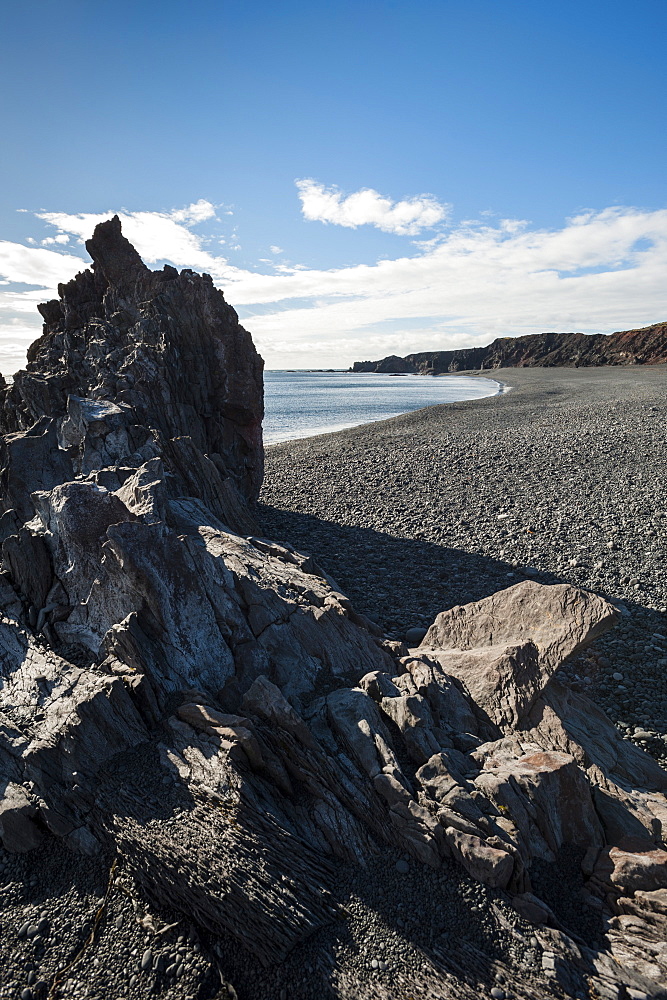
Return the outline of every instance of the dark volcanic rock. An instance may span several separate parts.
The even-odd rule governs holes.
[[[403,358],[391,356],[379,361],[354,362],[351,371],[358,372],[430,374],[434,375],[450,372],[515,367],[553,366],[566,367],[667,363],[667,323],[659,323],[641,329],[610,334],[587,335],[579,333],[545,333],[516,337],[498,338],[488,346],[446,351],[435,351],[410,354]]]
[[[244,498],[255,499],[261,485],[263,464],[261,425],[263,414],[263,365],[249,335],[209,276],[167,266],[161,271],[150,271],[122,233],[118,216],[97,226],[86,246],[95,263],[59,289],[60,298],[39,307],[45,320],[43,336],[29,348],[27,368],[16,375],[13,386],[5,389],[0,416],[1,429],[5,434],[40,427],[18,443],[10,438],[5,445],[11,469],[12,489],[22,473],[26,481],[26,492],[48,488],[63,480],[62,466],[69,456],[76,473],[109,466],[138,467],[147,459],[170,450],[170,442],[189,438],[189,464],[195,471],[198,464],[207,465],[207,480],[223,495],[225,480],[231,480]],[[185,485],[176,460],[172,471],[177,479],[177,492],[193,495],[192,483]],[[11,506],[25,505],[26,497],[10,496]],[[57,426],[62,452],[54,447],[54,430]],[[225,514],[223,497],[214,513]]]

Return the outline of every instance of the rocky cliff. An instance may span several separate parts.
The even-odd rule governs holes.
[[[435,351],[410,354],[404,357],[390,356],[379,361],[354,362],[352,372],[402,373],[436,375],[451,372],[513,367],[557,366],[564,367],[611,365],[662,364],[667,362],[667,323],[659,323],[644,328],[607,335],[586,335],[578,333],[545,333],[516,337],[498,338],[487,346],[448,351]]]
[[[22,998],[95,995],[235,997],[283,996],[366,998],[499,997],[501,981],[516,997],[656,995],[667,969],[663,937],[667,920],[665,772],[646,754],[624,741],[591,702],[559,683],[559,667],[614,625],[618,612],[602,598],[567,585],[545,586],[527,580],[480,602],[440,613],[419,646],[409,650],[362,617],[310,557],[249,530],[251,499],[261,478],[261,362],[231,309],[205,276],[148,271],[112,219],[88,243],[95,268],[61,289],[61,300],[44,306],[45,334],[31,349],[28,369],[5,391],[0,642],[0,819],[4,966]],[[604,943],[571,927],[534,891],[538,868],[583,899],[606,929]],[[361,926],[363,950],[379,927],[396,942],[394,954],[344,963],[345,944]],[[516,965],[524,950],[542,959]]]
[[[131,469],[160,454],[167,464],[173,491],[203,496],[216,512],[224,515],[230,497],[256,498],[262,479],[263,363],[236,314],[209,276],[167,266],[161,271],[150,271],[122,234],[118,216],[96,227],[86,246],[94,266],[58,288],[60,297],[39,307],[45,322],[43,336],[29,348],[27,370],[19,372],[0,400],[0,430],[7,436],[5,468],[12,469],[10,490],[17,485],[12,463],[27,459],[25,496],[10,495],[10,505],[25,511],[29,505],[28,493],[100,468],[119,467]],[[10,436],[30,429],[29,440]]]

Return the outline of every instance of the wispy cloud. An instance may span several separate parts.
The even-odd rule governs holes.
[[[0,241],[0,276],[12,282],[56,289],[58,282],[67,281],[85,266],[84,262],[80,257],[47,249],[25,246],[11,241]]]
[[[431,228],[445,219],[451,207],[441,204],[433,196],[425,194],[395,202],[372,189],[365,188],[346,196],[336,187],[327,187],[312,179],[302,179],[295,181],[302,205],[302,213],[307,220],[334,224],[349,228],[356,228],[362,225],[371,225],[385,232],[401,235],[416,235],[424,229]]]
[[[367,264],[322,270],[300,265],[265,263],[256,271],[239,268],[209,249],[216,244],[193,230],[198,216],[206,223],[213,206],[201,202],[173,213],[120,213],[124,231],[150,265],[167,260],[174,265],[208,271],[238,310],[270,367],[340,367],[360,358],[487,343],[496,336],[551,330],[607,332],[646,324],[667,318],[667,210],[649,211],[619,207],[576,215],[555,229],[538,229],[523,220],[474,220],[451,227],[436,240],[411,247],[412,254]],[[0,287],[0,368],[12,371],[4,349],[22,342],[26,345],[40,332],[36,304],[54,295],[57,282],[67,280],[85,265],[83,247],[75,241],[57,250],[6,242],[0,244],[0,279],[11,283]],[[114,212],[99,214],[40,213],[57,231],[82,240],[90,236],[95,224]],[[82,258],[71,252],[79,245]]]

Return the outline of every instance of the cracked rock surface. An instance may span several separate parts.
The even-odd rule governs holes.
[[[563,684],[562,666],[615,625],[621,614],[609,601],[576,587],[527,580],[435,616],[421,643],[408,648],[362,614],[314,559],[257,527],[253,501],[261,484],[261,362],[231,310],[205,276],[148,271],[113,220],[98,227],[88,245],[95,267],[60,289],[61,299],[42,307],[46,332],[30,351],[30,367],[5,389],[0,642],[0,909],[4,998],[276,998],[509,998],[658,996],[666,978],[665,771],[644,751],[626,742],[586,696]]]

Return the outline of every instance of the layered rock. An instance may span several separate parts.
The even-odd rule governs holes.
[[[28,365],[2,393],[0,428],[4,434],[5,502],[25,515],[30,493],[99,469],[113,467],[124,477],[159,453],[167,462],[172,494],[196,495],[206,487],[206,501],[216,516],[226,517],[226,494],[232,486],[245,498],[255,498],[261,485],[263,461],[261,426],[263,411],[262,362],[236,314],[209,276],[167,266],[161,271],[150,271],[122,233],[118,216],[98,226],[86,245],[94,266],[58,288],[60,298],[41,305],[45,332],[28,350]]]
[[[30,852],[54,836],[80,855],[113,850],[147,898],[186,915],[213,935],[235,938],[261,964],[280,963],[300,940],[341,916],[334,901],[336,863],[365,866],[379,854],[401,851],[432,873],[451,863],[513,902],[518,912],[541,925],[561,988],[583,974],[606,997],[610,981],[645,990],[667,973],[667,956],[652,944],[666,924],[659,870],[664,849],[666,775],[650,757],[624,741],[591,702],[559,685],[559,665],[614,624],[617,612],[604,599],[571,587],[524,582],[476,603],[441,613],[410,655],[356,612],[310,557],[258,535],[248,506],[261,474],[257,397],[259,361],[228,307],[205,278],[148,272],[113,222],[98,228],[90,246],[96,267],[63,290],[60,302],[43,307],[47,331],[31,352],[30,366],[5,393],[0,642],[0,835],[7,850]],[[578,851],[589,888],[615,928],[631,920],[635,943],[616,970],[577,947],[532,885],[535,864],[556,865],[563,850]],[[170,367],[198,344],[212,369],[187,381]]]
[[[514,367],[570,367],[612,365],[663,364],[667,362],[667,323],[658,323],[644,328],[607,335],[602,334],[588,335],[577,333],[545,333],[496,339],[488,346],[445,351],[417,352],[404,357],[390,356],[378,361],[355,362],[350,370],[354,372],[421,374],[435,375],[449,372]]]

